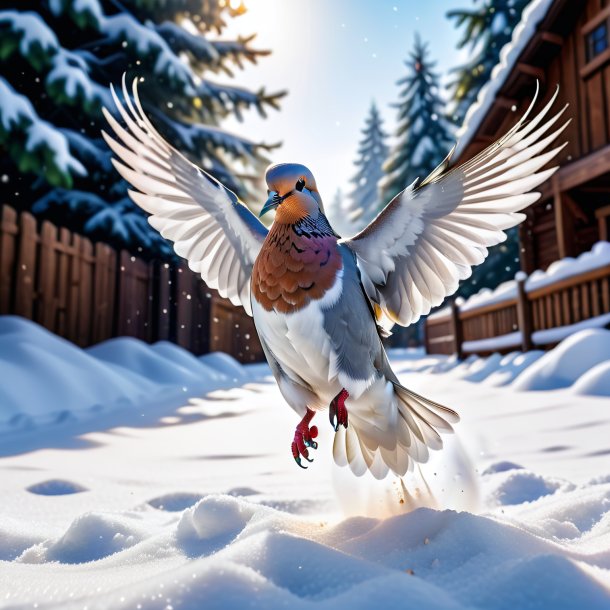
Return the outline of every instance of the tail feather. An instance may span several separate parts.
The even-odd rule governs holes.
[[[390,470],[400,477],[413,468],[414,462],[425,463],[429,458],[429,450],[441,450],[444,444],[439,433],[453,433],[452,424],[459,421],[459,416],[455,411],[411,391],[398,383],[381,378],[376,386],[355,402],[348,429],[341,428],[335,435],[333,450],[335,462],[341,466],[348,465],[356,476],[361,476],[368,470],[378,479],[384,478]]]

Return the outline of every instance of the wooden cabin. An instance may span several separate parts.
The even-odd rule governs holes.
[[[558,111],[564,104],[570,103],[566,113],[572,120],[563,136],[569,143],[559,156],[560,168],[550,180],[541,187],[542,198],[527,211],[527,220],[520,226],[521,266],[528,274],[537,269],[545,269],[555,260],[589,250],[596,241],[609,239],[610,231],[610,0],[533,0],[514,36],[511,45],[503,50],[503,61],[494,70],[491,83],[482,91],[476,104],[469,110],[457,152],[457,163],[470,158],[510,128],[531,102],[537,80],[542,88],[539,107],[554,94],[557,84],[561,88],[555,107]]]

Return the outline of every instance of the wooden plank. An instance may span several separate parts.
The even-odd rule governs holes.
[[[547,328],[554,328],[553,314],[552,299],[552,295],[546,295],[543,299],[545,305],[545,309],[547,322]]]
[[[581,319],[580,314],[581,310],[580,305],[578,301],[578,286],[574,286],[572,289],[572,319],[576,322],[580,322]]]
[[[590,1],[587,5],[587,20],[585,24],[581,26],[580,31],[581,35],[585,36],[610,17],[610,7],[607,7],[601,10]]]
[[[599,150],[578,159],[560,168],[555,175],[559,181],[559,187],[562,192],[573,189],[598,177],[610,172],[610,143]]]
[[[80,256],[82,237],[73,233],[69,254],[68,288],[66,318],[66,338],[75,343],[78,343],[79,335],[79,311],[80,301],[79,296],[81,271]]]
[[[460,312],[455,300],[451,300],[451,312],[453,325],[454,349],[455,354],[458,359],[462,359],[463,355],[462,348],[463,339],[462,332],[462,327],[460,317]]]
[[[553,306],[554,324],[556,327],[563,326],[564,324],[562,313],[561,300],[559,292],[555,292],[552,296],[553,302]]]
[[[0,232],[0,315],[13,313],[14,294],[15,270],[17,254],[16,252],[17,248],[18,221],[17,212],[9,206],[5,205],[2,209]]]
[[[581,308],[578,308],[578,287],[573,288],[576,298],[573,303],[575,320],[577,322],[591,317],[591,311],[589,293],[589,283],[584,283],[580,286]]]
[[[572,241],[569,234],[571,225],[567,216],[567,211],[564,204],[556,175],[552,177],[553,200],[553,204],[555,216],[554,220],[556,229],[557,243],[560,258],[565,258],[570,244]]]
[[[38,296],[35,320],[40,324],[52,332],[56,332],[56,317],[57,301],[55,292],[57,267],[56,266],[56,254],[57,230],[55,226],[48,221],[44,221],[42,227],[40,240],[39,269],[37,287]]]
[[[70,254],[71,234],[66,228],[60,228],[59,235],[59,242],[57,252],[57,290],[56,295],[57,299],[56,318],[56,324],[57,333],[61,336],[67,338],[68,320],[69,285],[70,261]]]
[[[530,305],[532,309],[532,313],[533,323],[532,331],[540,330],[541,328],[540,321],[540,317],[538,305],[538,301],[530,301]]]
[[[33,307],[35,295],[34,291],[35,285],[37,241],[38,242],[36,222],[33,216],[27,212],[23,212],[20,217],[19,228],[19,239],[15,288],[15,301],[14,314],[33,320]]]
[[[114,326],[117,335],[122,335],[133,336],[131,321],[129,314],[129,306],[132,295],[131,293],[132,285],[129,264],[129,253],[122,249],[118,258],[118,279],[117,284],[118,293],[117,297],[118,305],[116,311],[115,322]]]
[[[190,293],[190,280],[188,267],[182,262],[177,268],[176,279],[177,283],[176,306],[177,328],[176,326],[177,343],[186,349],[190,349],[191,345],[191,339],[190,335],[192,323],[192,313],[190,305],[190,301],[187,297]]]
[[[602,74],[596,71],[586,82],[586,88],[589,104],[588,119],[590,123],[591,141],[591,145],[592,149],[596,150],[601,148],[609,142],[606,138],[607,128],[607,122],[604,110],[605,108],[604,102],[603,83]]]
[[[93,247],[89,239],[82,238],[80,246],[79,258],[80,266],[79,274],[80,282],[78,294],[78,307],[79,311],[77,331],[77,343],[81,348],[91,344],[91,333],[93,324],[92,319],[92,311],[96,304],[93,300]]]
[[[518,279],[517,284],[518,297],[517,300],[517,310],[518,324],[521,334],[521,347],[524,352],[531,350],[533,345],[531,337],[532,335],[532,310],[531,303],[528,299],[525,289],[525,279]]]
[[[593,280],[590,284],[591,290],[591,295],[592,311],[593,317],[599,316],[601,313],[600,307],[599,290],[597,281]]]
[[[603,308],[603,313],[610,313],[610,279],[607,277],[603,277],[600,283],[601,287],[601,292]]]
[[[583,154],[591,151],[591,135],[589,130],[590,126],[590,122],[588,116],[589,110],[586,89],[583,85],[581,72],[587,63],[584,51],[584,42],[582,37],[577,37],[574,45],[575,57],[579,77],[577,90],[579,98],[578,118],[579,124],[583,137],[583,145],[582,150]],[[585,16],[581,15],[579,20],[582,24]],[[561,190],[568,190],[563,188]]]
[[[91,340],[93,344],[105,340],[105,335],[104,320],[108,318],[107,268],[107,247],[101,243],[96,243],[94,251],[93,278],[93,294],[92,298],[95,305],[92,318]]]
[[[562,306],[562,310],[565,324],[569,324],[572,323],[570,312],[571,312],[570,307],[570,296],[569,291],[570,290],[566,289],[561,292]]]

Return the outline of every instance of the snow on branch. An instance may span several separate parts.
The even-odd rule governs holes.
[[[79,160],[71,155],[66,137],[52,125],[40,118],[27,98],[15,92],[5,79],[0,78],[0,141],[9,149],[22,148],[19,163],[20,171],[39,171],[42,166],[46,176],[52,184],[71,185],[71,173],[86,175],[86,170]]]
[[[12,10],[0,11],[0,59],[6,59],[12,55],[13,51],[18,50],[23,56],[27,58],[35,69],[40,70],[48,63],[49,56],[56,52],[61,47],[55,34],[44,22],[39,15],[33,12],[20,12]]]
[[[145,55],[151,55],[155,57],[154,71],[161,75],[166,75],[180,82],[184,88],[184,93],[188,95],[195,95],[195,90],[193,86],[193,76],[190,67],[175,54],[162,36],[151,28],[143,25],[130,15],[126,14],[119,14],[103,18],[99,28],[107,36],[108,40],[115,42],[121,41],[134,46],[138,53]]]
[[[84,27],[88,25],[98,26],[102,20],[104,13],[98,0],[49,0],[49,7],[52,13],[56,16],[67,13],[72,17],[79,27]]]
[[[84,102],[83,106],[91,112],[97,114],[102,106],[108,106],[112,105],[112,99],[108,88],[100,85],[92,80],[89,75],[90,68],[83,56],[75,52],[60,48],[51,61],[53,66],[46,78],[47,89],[54,100],[60,103],[79,104]]]

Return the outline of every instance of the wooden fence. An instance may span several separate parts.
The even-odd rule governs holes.
[[[425,324],[425,345],[428,353],[457,354],[460,358],[469,353],[487,354],[493,352],[507,352],[519,349],[526,351],[535,348],[550,348],[558,342],[558,337],[578,328],[571,326],[592,318],[599,318],[604,326],[605,315],[610,320],[610,265],[608,265],[537,288],[526,290],[526,279],[522,278],[516,281],[516,295],[498,302],[462,309],[453,301],[448,309],[429,316]]]
[[[83,347],[117,336],[133,336],[149,343],[169,339],[197,355],[212,351],[225,351],[243,362],[260,361],[263,356],[251,318],[207,287],[198,275],[190,271],[185,264],[174,266],[154,261],[148,262],[123,251],[117,252],[107,244],[96,243],[44,220],[39,227],[35,218],[27,212],[17,213],[12,207],[4,205],[0,217],[0,314],[15,314],[37,322],[49,330]]]

